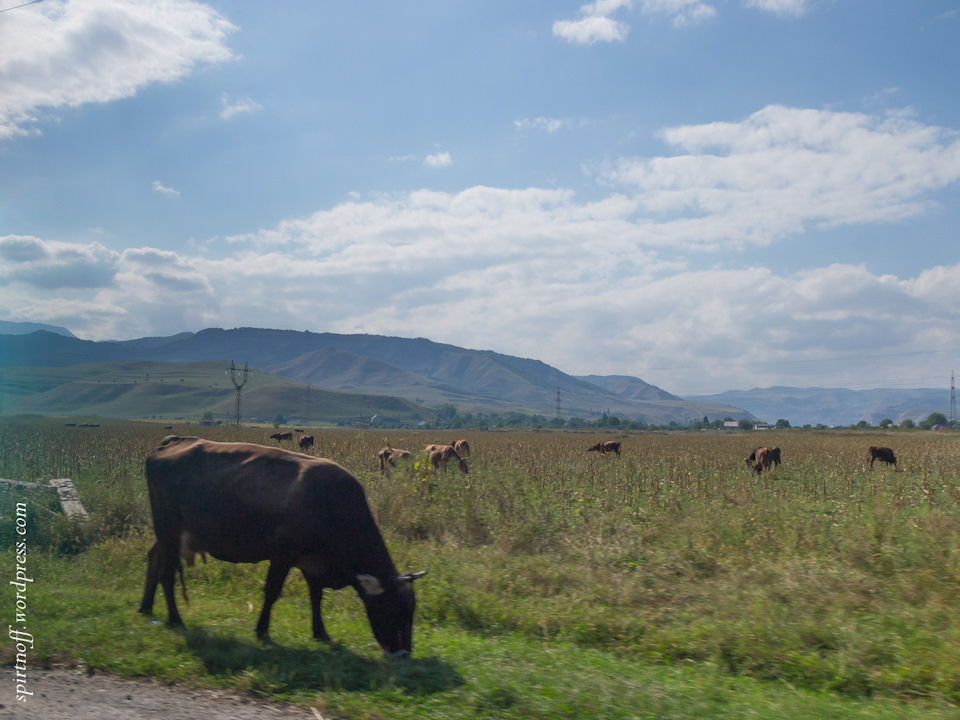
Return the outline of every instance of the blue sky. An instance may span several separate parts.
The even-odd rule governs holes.
[[[657,0],[284,3],[103,0],[43,0],[23,7],[11,0],[0,11],[0,319],[58,324],[89,340],[120,339],[243,326],[417,337],[542,360],[572,374],[627,374],[682,395],[771,386],[947,386],[960,355],[960,1],[948,0]]]

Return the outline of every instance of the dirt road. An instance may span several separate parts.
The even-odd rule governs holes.
[[[9,718],[47,720],[252,720],[277,719],[318,720],[316,713],[302,708],[261,703],[230,693],[212,690],[191,690],[161,685],[150,681],[131,681],[98,674],[91,675],[75,670],[44,670],[30,667],[23,689],[33,695],[22,694],[26,702],[17,701],[17,675],[12,667],[3,667],[0,671],[0,720]]]

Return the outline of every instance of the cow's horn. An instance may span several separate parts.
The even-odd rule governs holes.
[[[363,588],[366,594],[373,596],[379,595],[384,593],[384,588],[380,581],[375,576],[364,574],[357,575],[357,579]]]
[[[397,578],[398,582],[412,582],[426,575],[427,571],[426,570],[415,573],[410,573],[402,575]]]

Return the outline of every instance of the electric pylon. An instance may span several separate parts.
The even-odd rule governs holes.
[[[231,361],[230,373],[232,382],[236,389],[235,423],[238,428],[241,423],[242,411],[241,413],[242,401],[241,403],[242,389],[248,379],[249,368],[247,363],[245,362],[242,372],[242,379],[238,379],[239,368],[237,368],[235,362]]]

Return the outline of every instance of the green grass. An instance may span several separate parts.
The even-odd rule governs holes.
[[[191,603],[182,607],[187,628],[176,630],[165,626],[162,610],[154,620],[137,614],[145,539],[128,539],[104,544],[68,562],[61,557],[34,560],[36,579],[30,606],[38,632],[38,658],[41,663],[73,656],[83,668],[125,676],[150,676],[172,684],[228,688],[279,701],[318,706],[326,714],[357,718],[551,717],[618,718],[862,717],[867,718],[955,717],[955,712],[946,702],[881,702],[795,687],[787,681],[764,682],[730,672],[710,662],[653,663],[559,639],[532,636],[526,632],[468,629],[457,623],[435,623],[422,618],[417,628],[415,658],[404,662],[384,660],[370,635],[360,604],[351,591],[328,593],[325,610],[328,628],[337,640],[331,645],[316,644],[309,636],[308,602],[303,582],[292,579],[275,609],[271,643],[255,641],[252,633],[264,567],[239,567],[216,563],[188,573]],[[433,593],[423,592],[420,603],[430,604]]]
[[[785,433],[763,436],[784,448],[784,466],[757,479],[742,461],[755,443],[749,434],[625,435],[623,459],[585,454],[593,435],[536,433],[472,434],[471,473],[434,475],[416,458],[384,481],[376,472],[375,453],[383,434],[318,431],[318,453],[341,462],[361,479],[400,570],[430,570],[419,583],[414,658],[408,662],[384,661],[353,591],[326,593],[323,616],[335,643],[321,646],[309,637],[309,604],[303,579],[292,574],[274,611],[270,645],[255,641],[253,632],[266,567],[211,562],[186,570],[191,604],[180,603],[186,629],[169,629],[159,595],[154,620],[137,615],[150,532],[141,461],[164,431],[147,427],[81,428],[0,423],[0,477],[73,477],[92,518],[82,529],[57,519],[42,507],[30,509],[31,620],[38,629],[37,662],[77,661],[97,670],[191,685],[226,687],[284,702],[318,704],[325,713],[354,718],[459,717],[956,717],[960,696],[960,486],[958,437],[935,433]],[[865,468],[865,448],[874,443],[897,447],[901,469]],[[392,445],[414,450],[435,438],[411,432],[390,436]],[[216,438],[246,437],[263,442],[260,430],[211,429]],[[0,506],[0,546],[10,546],[13,526]]]

